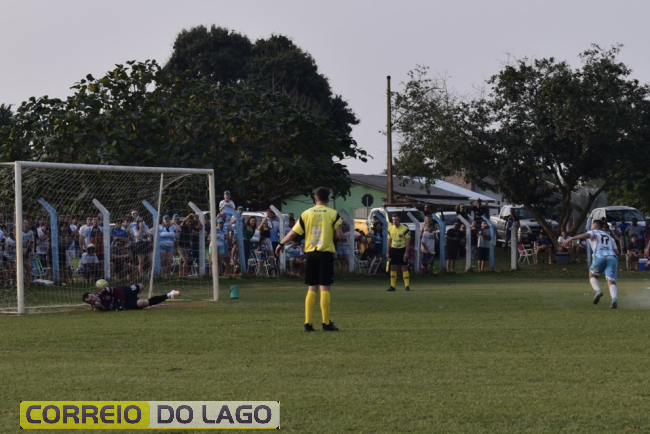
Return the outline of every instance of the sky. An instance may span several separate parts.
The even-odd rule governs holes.
[[[276,33],[290,37],[296,45],[313,56],[321,72],[329,79],[333,92],[342,96],[361,121],[353,130],[353,137],[373,158],[366,163],[354,159],[344,161],[351,173],[378,174],[385,170],[387,161],[386,142],[386,77],[390,74],[392,91],[399,90],[417,64],[429,67],[432,74],[446,76],[450,85],[461,93],[468,93],[499,71],[508,58],[555,58],[580,67],[579,54],[595,44],[605,47],[620,43],[625,47],[618,58],[633,69],[633,77],[644,83],[650,83],[650,60],[647,45],[650,40],[650,0],[607,1],[603,0],[490,0],[443,1],[433,0],[331,0],[324,2],[297,0],[182,0],[0,0],[0,103],[17,105],[33,96],[67,97],[72,94],[70,87],[88,74],[101,77],[116,64],[154,59],[163,65],[169,59],[175,38],[180,31],[200,25],[225,27],[247,36],[253,41]],[[395,155],[400,144],[394,137],[393,150]]]

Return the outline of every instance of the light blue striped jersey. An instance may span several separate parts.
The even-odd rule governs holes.
[[[590,234],[590,239],[589,239],[593,253],[593,258],[617,257],[616,250],[616,242],[614,238],[609,234],[600,230],[592,230],[587,232]]]

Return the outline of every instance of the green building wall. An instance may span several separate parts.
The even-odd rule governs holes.
[[[345,199],[340,197],[330,200],[329,206],[339,211],[344,210],[354,218],[355,214],[354,212],[355,208],[365,208],[362,202],[362,197],[367,194],[373,195],[373,202],[369,209],[382,206],[387,196],[386,191],[357,184],[352,184],[350,196],[346,197]],[[285,199],[281,209],[285,213],[293,213],[297,217],[304,211],[314,205],[310,196],[296,196],[288,199]]]

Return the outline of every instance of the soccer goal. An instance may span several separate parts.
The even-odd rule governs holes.
[[[207,239],[216,239],[216,229],[208,217],[216,214],[214,177],[213,170],[199,169],[90,165],[26,162],[0,163],[0,177],[4,187],[0,194],[0,312],[24,313],[34,309],[55,308],[81,304],[83,292],[93,292],[96,279],[105,279],[115,286],[142,282],[150,294],[160,294],[175,289],[180,290],[183,298],[218,300],[219,287],[216,248],[209,252]]]

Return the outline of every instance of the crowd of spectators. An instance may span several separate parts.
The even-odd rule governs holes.
[[[201,233],[205,236],[204,245],[209,256],[213,244],[209,237],[209,227],[202,231],[201,218],[191,213],[182,217],[177,213],[163,215],[159,223],[150,228],[137,209],[127,215],[116,218],[111,227],[111,233],[105,235],[101,214],[85,216],[81,222],[77,215],[59,214],[57,226],[59,249],[58,257],[52,258],[50,221],[44,217],[36,219],[27,214],[18,235],[22,237],[26,284],[29,285],[33,277],[50,278],[53,261],[58,261],[62,283],[70,283],[75,276],[91,281],[104,277],[104,236],[110,237],[111,261],[111,275],[120,280],[138,279],[149,272],[152,266],[154,231],[157,231],[158,247],[160,254],[160,274],[164,279],[173,276],[186,277],[197,273]],[[243,248],[250,274],[278,275],[278,259],[274,254],[279,240],[280,222],[271,209],[267,209],[262,217],[243,216],[244,208],[234,204],[230,191],[226,190],[218,208],[219,212],[216,219],[216,246],[218,253],[220,274],[229,275],[241,273],[239,246],[234,224],[236,213],[243,217]],[[446,271],[454,273],[456,260],[465,256],[467,230],[460,219],[455,219],[442,235],[432,216],[431,207],[427,204],[424,208],[425,220],[421,226],[420,245],[411,247],[410,258],[413,263],[415,248],[419,248],[421,256],[421,274],[433,274],[436,255],[440,255],[440,239],[445,236]],[[347,274],[350,262],[355,260],[370,263],[376,256],[385,264],[384,252],[386,242],[382,223],[375,219],[367,234],[343,224],[343,238],[337,241],[336,259],[342,278]],[[484,271],[492,238],[487,223],[481,218],[488,215],[487,207],[479,200],[456,206],[455,213],[470,222],[471,259],[477,259],[477,271]],[[623,219],[618,224],[605,227],[617,241],[627,260],[629,269],[636,270],[640,259],[650,258],[650,232],[634,218],[629,225]],[[572,247],[565,247],[563,241],[569,236],[563,230],[558,240],[557,252],[548,236],[543,231],[533,244],[536,262],[552,262],[555,253],[567,253],[571,261],[580,262],[587,250],[584,240],[577,241]],[[2,279],[15,282],[16,242],[16,227],[6,224],[4,215],[0,213],[0,240]],[[304,275],[304,240],[298,239],[285,248],[288,274],[294,276]],[[285,219],[285,234],[295,225],[295,217],[291,213]],[[518,219],[513,213],[507,224],[509,229]],[[353,236],[356,249],[351,251],[349,245]]]

